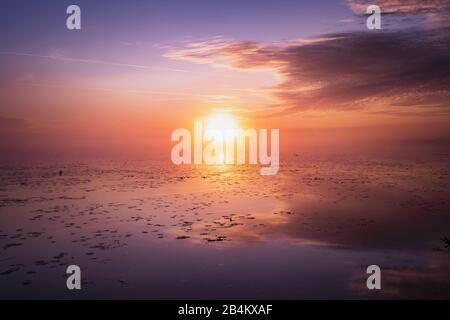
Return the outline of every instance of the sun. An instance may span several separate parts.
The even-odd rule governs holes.
[[[223,134],[224,134],[228,131],[226,130],[233,130],[237,129],[237,123],[235,119],[231,114],[225,113],[216,113],[206,118],[205,129],[208,130],[215,130],[219,131]]]
[[[223,138],[222,143],[226,143],[234,139],[234,131],[238,128],[238,124],[236,120],[232,114],[223,112],[216,112],[205,119],[204,124],[205,122],[205,131],[214,130],[220,132]],[[217,159],[219,160],[218,163],[225,164],[225,157],[224,150],[218,154],[216,154]]]

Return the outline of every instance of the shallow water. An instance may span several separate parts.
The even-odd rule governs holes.
[[[427,161],[386,159],[370,159],[336,160],[293,157],[282,164],[277,176],[260,176],[258,168],[251,166],[176,167],[163,161],[48,162],[2,164],[0,171],[0,298],[169,298],[190,299],[213,298],[450,298],[450,254],[448,238],[450,234],[450,160],[445,157]],[[69,264],[78,264],[82,270],[82,291],[67,291],[65,270]],[[366,287],[366,267],[374,263],[382,268],[382,291],[369,291]]]

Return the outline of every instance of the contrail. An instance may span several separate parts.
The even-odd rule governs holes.
[[[235,98],[233,96],[219,95],[196,94],[175,92],[148,90],[129,89],[123,88],[118,89],[114,88],[94,87],[86,87],[70,86],[58,84],[42,83],[38,83],[32,82],[28,85],[39,87],[67,88],[72,89],[90,90],[107,91],[116,91],[118,90],[122,92],[138,93],[156,95],[166,95],[182,97],[194,97],[198,98],[219,99],[225,99],[227,100]]]
[[[132,68],[149,70],[168,71],[172,72],[189,73],[197,73],[195,72],[180,69],[161,67],[132,64],[120,63],[102,61],[96,60],[75,58],[47,55],[41,55],[37,54],[16,52],[8,51],[0,51],[0,54],[6,55],[21,56],[40,58],[48,59],[53,60],[71,62],[84,63],[102,65]]]

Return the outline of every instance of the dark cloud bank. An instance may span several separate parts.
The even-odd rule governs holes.
[[[370,107],[376,107],[384,113],[400,113],[404,111],[432,115],[450,115],[450,27],[435,28],[380,31],[366,31],[331,34],[315,39],[292,41],[279,44],[269,44],[246,41],[236,41],[221,39],[192,44],[185,49],[174,49],[168,53],[167,57],[192,61],[199,63],[224,64],[231,67],[243,69],[268,68],[274,69],[284,78],[280,84],[270,89],[271,94],[279,98],[285,113],[315,109],[325,110],[330,109],[358,109]]]

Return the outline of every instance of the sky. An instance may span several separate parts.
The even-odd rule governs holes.
[[[0,149],[3,155],[12,153],[24,157],[31,152],[58,154],[129,154],[147,154],[165,149],[169,144],[170,132],[176,128],[191,126],[194,119],[218,110],[231,111],[245,127],[281,128],[283,145],[292,149],[324,149],[338,144],[358,148],[393,142],[448,145],[450,113],[450,2],[443,0],[379,0],[369,2],[381,6],[382,13],[382,30],[367,30],[364,12],[369,3],[364,0],[308,1],[292,0],[243,0],[87,1],[39,1],[3,0],[0,5]],[[70,31],[66,28],[66,7],[75,3],[81,7],[82,30]]]

